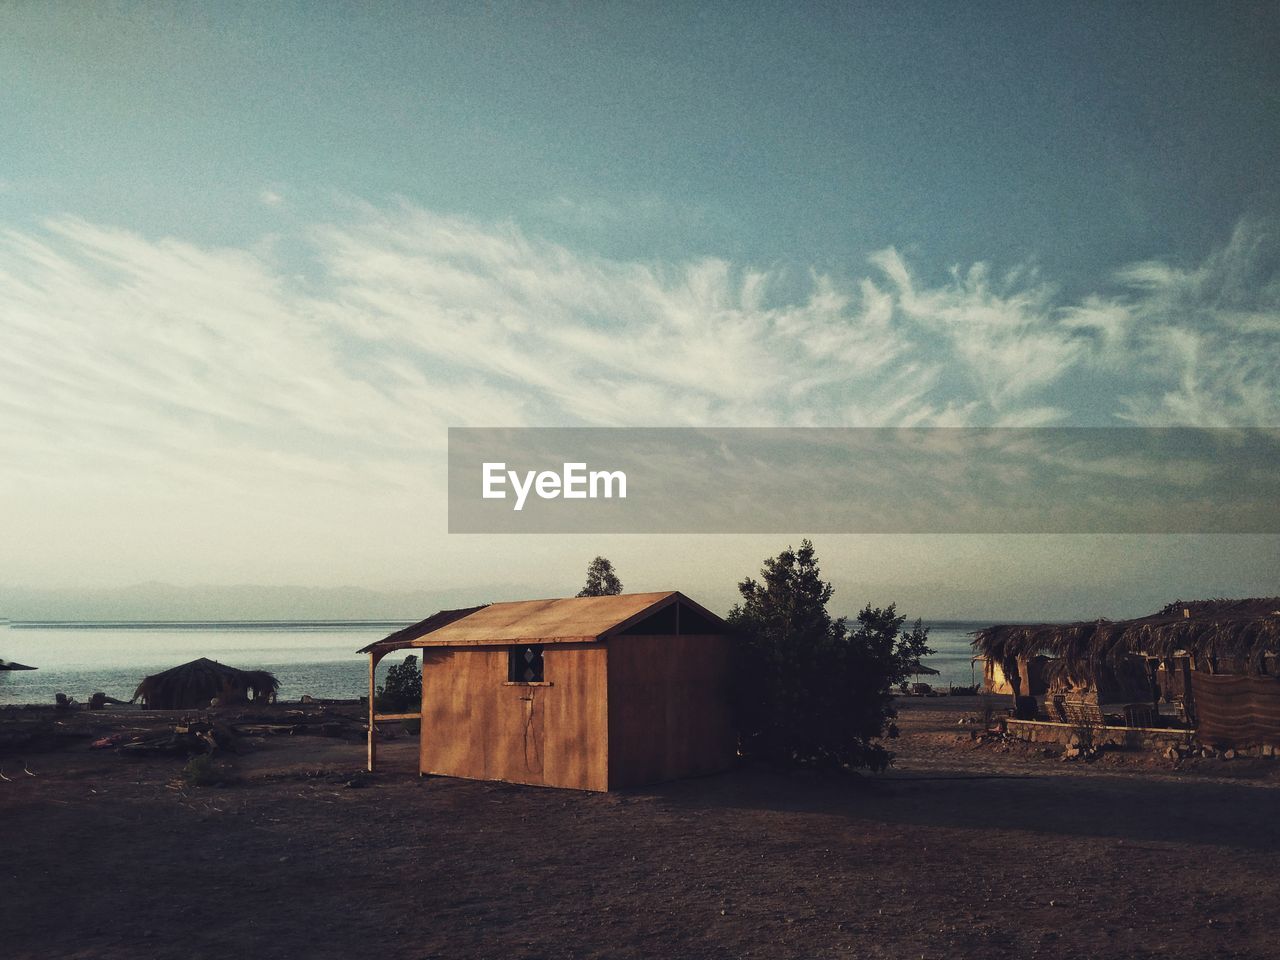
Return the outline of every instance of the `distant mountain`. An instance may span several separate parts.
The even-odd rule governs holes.
[[[441,608],[455,607],[521,596],[521,586],[493,585],[476,589],[436,591],[432,590],[380,591],[356,587],[322,587],[245,585],[225,586],[207,585],[187,586],[150,582],[120,588],[79,590],[0,587],[0,619],[35,620],[418,620]]]

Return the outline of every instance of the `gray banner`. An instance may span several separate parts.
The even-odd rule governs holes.
[[[812,428],[452,428],[449,432],[449,530],[460,533],[1280,533],[1280,429],[1112,428]]]

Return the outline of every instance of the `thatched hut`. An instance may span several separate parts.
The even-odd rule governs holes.
[[[141,699],[143,709],[188,709],[209,706],[214,699],[221,705],[237,703],[271,701],[275,699],[279,685],[275,675],[263,670],[239,670],[206,658],[200,658],[168,670],[144,678],[135,692],[131,702]]]
[[[1176,705],[1185,719],[1198,725],[1201,738],[1222,743],[1266,742],[1280,744],[1280,670],[1276,661],[1280,643],[1280,597],[1233,600],[1176,601],[1150,616],[1124,621],[1101,620],[1059,624],[993,626],[975,633],[974,648],[1007,676],[1020,709],[1031,692],[1020,683],[1021,666],[1040,656],[1051,658],[1045,668],[1048,693],[1060,700],[1094,705],[1121,704],[1135,708],[1145,699],[1157,713],[1160,700]]]

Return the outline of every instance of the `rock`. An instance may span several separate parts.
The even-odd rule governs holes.
[[[1267,757],[1273,757],[1275,754],[1275,747],[1269,743],[1262,746],[1261,751],[1262,756]]]
[[[1165,758],[1169,760],[1175,760],[1179,759],[1181,755],[1175,746],[1168,746],[1164,752]]]
[[[1079,748],[1082,743],[1082,739],[1080,735],[1076,733],[1072,733],[1067,740],[1067,744],[1068,748]]]
[[[1222,753],[1223,759],[1230,760],[1234,759],[1238,753],[1233,749],[1228,749]]]

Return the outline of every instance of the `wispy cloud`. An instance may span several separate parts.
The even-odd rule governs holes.
[[[1122,294],[1092,298],[1066,311],[1069,325],[1092,331],[1097,341],[1090,358],[1094,366],[1117,379],[1115,415],[1121,420],[1145,425],[1270,426],[1280,423],[1280,241],[1274,224],[1247,218],[1238,224],[1229,240],[1200,263],[1187,267],[1152,260],[1118,268],[1114,280],[1124,288]]]
[[[293,238],[316,262],[319,279],[303,283],[261,249],[217,249],[63,217],[36,231],[9,231],[0,241],[0,412],[6,474],[31,480],[94,471],[123,475],[143,469],[177,483],[287,486],[295,477],[346,489],[413,488],[437,467],[448,425],[1033,425],[1081,422],[1207,425],[1280,424],[1280,287],[1274,271],[1275,239],[1263,223],[1243,222],[1223,248],[1191,268],[1151,261],[1117,268],[1117,290],[1062,304],[1053,285],[1026,269],[998,277],[984,264],[954,270],[944,283],[930,285],[892,248],[873,255],[866,276],[811,275],[800,296],[783,297],[796,277],[710,259],[678,264],[621,262],[578,253],[505,225],[487,225],[406,206],[367,208]]]

